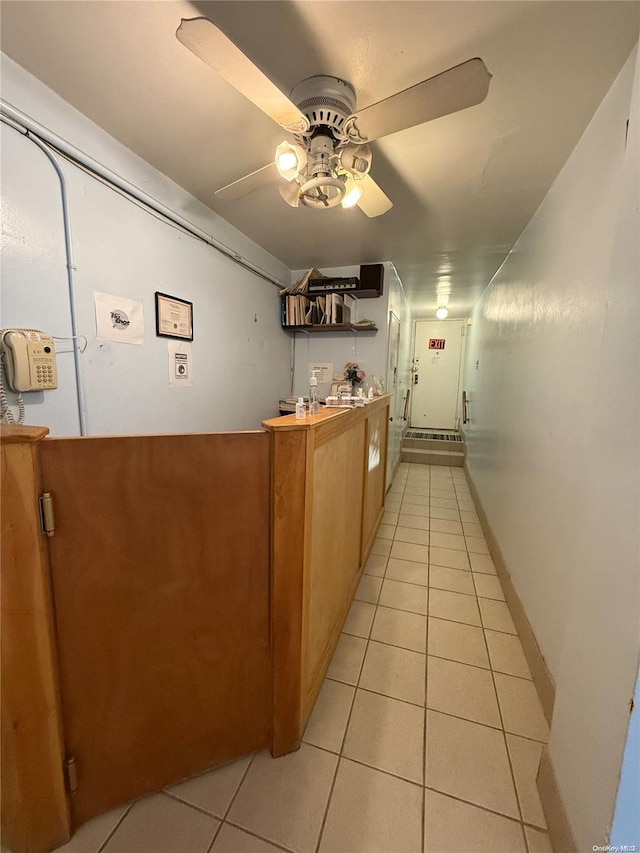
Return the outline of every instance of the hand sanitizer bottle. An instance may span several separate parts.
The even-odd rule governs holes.
[[[311,375],[309,382],[309,414],[319,414],[318,385],[318,381],[316,375]]]
[[[303,397],[299,397],[296,405],[295,414],[296,419],[305,419],[306,414],[305,411],[305,405]]]

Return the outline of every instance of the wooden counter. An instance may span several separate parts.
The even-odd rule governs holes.
[[[289,415],[264,422],[265,431],[188,435],[46,438],[47,428],[17,426],[0,429],[2,461],[2,808],[3,842],[17,853],[45,853],[65,842],[71,831],[89,818],[206,769],[269,746],[274,756],[296,750],[335,648],[383,513],[389,397],[382,397],[359,409],[329,409],[300,421]],[[42,531],[38,500],[43,491],[51,494],[55,509],[55,530]],[[64,765],[76,768],[65,781]]]
[[[205,770],[269,746],[271,727],[271,671],[269,626],[270,436],[265,430],[214,434],[45,438],[47,429],[15,426],[1,429],[2,485],[2,841],[16,853],[46,853],[67,841],[71,831],[92,817]],[[51,494],[56,521],[48,537],[41,530],[38,499],[43,490]],[[75,768],[66,786],[62,768],[68,763]]]
[[[359,409],[328,409],[299,421],[292,415],[266,421],[262,424],[271,434],[272,485],[271,528],[271,625],[273,676],[273,717],[272,754],[281,755],[297,748],[330,662],[384,510],[389,398],[388,394]]]
[[[2,730],[1,752],[2,816],[2,841],[14,851],[43,851],[68,841],[71,831],[70,813],[63,777],[64,750],[55,627],[47,544],[40,530],[37,496],[43,491],[38,449],[49,430],[42,427],[2,425],[0,432],[2,513],[1,518],[2,557],[1,562],[1,658],[2,680],[1,708]]]

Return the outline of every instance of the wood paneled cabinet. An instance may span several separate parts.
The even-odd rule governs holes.
[[[46,428],[10,427],[2,428],[2,840],[17,853],[45,853],[65,842],[71,831],[88,818],[200,771],[270,745],[273,756],[293,751],[298,745],[330,661],[383,512],[389,396],[357,409],[329,409],[299,422],[291,415],[265,422],[265,431],[220,434],[46,439]],[[52,538],[42,535],[38,505],[43,489],[54,496],[55,532]],[[78,785],[66,783],[63,768],[72,761]]]
[[[389,397],[385,396],[360,409],[331,409],[297,422],[293,415],[266,421],[263,425],[271,432],[273,481],[272,486],[271,622],[274,687],[272,754],[281,755],[297,747],[326,673],[382,516],[384,505]]]

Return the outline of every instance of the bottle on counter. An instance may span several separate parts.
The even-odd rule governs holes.
[[[318,395],[318,380],[316,376],[312,375],[309,381],[309,415],[318,414],[320,409]]]
[[[306,415],[306,411],[305,407],[304,398],[302,397],[298,397],[295,410],[295,415],[296,419],[304,419]]]

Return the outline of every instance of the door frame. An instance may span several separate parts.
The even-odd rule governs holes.
[[[393,424],[397,426],[402,417],[402,411],[403,399],[400,395],[399,366],[402,331],[402,324],[400,318],[393,309],[389,309],[388,316],[387,367],[387,393],[391,393],[390,412],[390,421],[393,417]],[[400,460],[402,435],[397,443],[392,439],[396,431],[389,425],[389,438],[387,452],[387,485],[391,484],[396,467]],[[391,358],[393,350],[393,323],[397,323],[397,344],[395,374],[395,384],[392,369]],[[402,425],[400,433],[404,432],[404,425]]]

